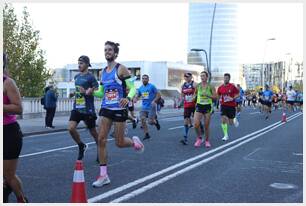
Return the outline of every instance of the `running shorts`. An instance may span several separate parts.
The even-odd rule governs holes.
[[[3,125],[3,159],[6,160],[18,159],[21,151],[23,142],[22,139],[23,135],[20,128],[19,124],[16,122],[11,124],[5,125]]]
[[[198,104],[196,106],[196,112],[198,112],[204,114],[208,113],[212,113],[212,109],[211,104],[204,105]]]
[[[194,114],[195,108],[196,107],[190,107],[192,108],[184,108],[184,119],[188,118],[192,118],[190,117]]]
[[[236,108],[234,107],[221,105],[221,116],[226,116],[230,119],[234,119],[236,114]]]
[[[115,122],[125,122],[128,118],[128,111],[127,109],[117,110],[112,110],[104,108],[101,108],[99,112],[99,116],[102,116],[110,119]]]
[[[73,121],[79,123],[82,119],[86,125],[88,129],[91,129],[96,127],[96,121],[97,117],[95,113],[92,114],[82,113],[76,110],[72,110],[71,113],[69,121]]]

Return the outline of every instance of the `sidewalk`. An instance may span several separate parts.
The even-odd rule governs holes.
[[[40,134],[51,133],[55,132],[66,131],[68,126],[69,117],[68,115],[64,116],[57,116],[55,113],[55,117],[53,121],[53,125],[55,126],[55,129],[49,129],[45,128],[45,119],[43,118],[23,119],[18,120],[18,122],[25,137],[26,136]],[[178,116],[183,114],[183,110],[165,108],[161,110],[160,114],[158,114],[159,118],[169,117]],[[87,127],[85,125],[82,120],[78,126],[78,129],[82,129]],[[136,111],[135,113],[138,117],[139,112]]]

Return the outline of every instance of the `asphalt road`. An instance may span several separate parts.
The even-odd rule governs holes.
[[[174,203],[246,203],[267,203],[299,203],[303,202],[303,116],[301,112],[288,113],[288,123],[281,123],[281,111],[273,111],[271,118],[267,120],[255,110],[247,108],[242,113],[239,128],[229,127],[230,140],[225,142],[221,140],[223,136],[220,124],[220,113],[215,113],[212,118],[211,125],[211,142],[212,146],[209,150],[203,146],[199,148],[194,148],[195,134],[192,129],[189,136],[190,144],[185,146],[179,143],[183,133],[183,117],[172,117],[160,119],[161,130],[157,131],[155,127],[150,127],[151,139],[144,142],[146,151],[142,154],[137,154],[132,148],[120,149],[115,146],[113,139],[109,136],[108,149],[109,160],[108,171],[112,184],[99,188],[93,188],[91,184],[99,174],[99,165],[95,162],[97,149],[87,130],[81,130],[81,138],[90,145],[84,160],[84,169],[88,202],[93,202]],[[47,134],[25,137],[17,173],[23,182],[25,192],[31,202],[56,203],[65,203],[70,201],[73,174],[75,161],[78,153],[78,149],[67,132],[59,132],[60,133]],[[134,131],[129,124],[129,136],[136,135],[143,137],[143,132],[138,127]],[[12,194],[10,199],[13,203],[16,199]]]

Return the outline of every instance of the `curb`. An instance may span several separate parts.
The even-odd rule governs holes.
[[[28,132],[23,132],[23,137],[34,135],[44,134],[53,133],[65,131],[69,132],[68,131],[68,129],[66,128],[62,128],[64,129],[54,129],[45,131],[44,129],[44,131]],[[161,119],[175,117],[181,116],[181,114],[177,115],[173,115],[161,118]],[[80,126],[82,127],[78,127],[77,130],[84,129],[86,129],[86,126]]]

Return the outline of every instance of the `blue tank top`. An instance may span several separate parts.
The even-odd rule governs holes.
[[[114,110],[118,110],[127,109],[125,108],[120,107],[119,103],[120,99],[124,98],[126,95],[126,88],[125,81],[121,80],[118,76],[118,72],[117,72],[120,65],[121,64],[116,64],[114,68],[112,69],[110,73],[106,72],[106,67],[103,71],[101,77],[101,82],[104,87],[104,96],[103,98],[101,107],[107,109]]]

